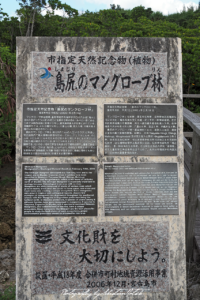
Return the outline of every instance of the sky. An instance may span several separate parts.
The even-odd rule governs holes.
[[[146,0],[61,0],[62,3],[66,3],[80,12],[88,10],[91,11],[96,12],[102,9],[106,9],[110,8],[110,4],[120,5],[123,9],[131,9],[137,6],[143,5],[146,8],[150,7],[154,11],[160,11],[166,15],[182,11],[184,5],[187,7],[192,5],[197,7],[199,0],[187,1],[189,0],[150,0],[152,1]],[[1,8],[3,8],[3,12],[7,12],[9,16],[15,16],[15,10],[20,8],[19,1],[15,0],[0,0]],[[59,11],[58,14],[62,14]]]

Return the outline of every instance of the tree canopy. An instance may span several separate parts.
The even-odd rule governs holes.
[[[62,3],[58,0],[18,0],[21,8],[16,11],[18,17],[10,17],[0,9],[0,40],[1,46],[8,46],[12,54],[15,52],[16,42],[16,36],[80,36],[87,37],[91,36],[98,37],[178,37],[182,38],[183,66],[183,89],[184,93],[200,93],[200,25],[200,6],[196,9],[192,6],[187,9],[183,7],[182,12],[177,13],[166,16],[159,12],[153,12],[151,8],[146,8],[142,6],[135,7],[130,10],[126,10],[115,4],[110,5],[110,9],[102,10],[95,12],[86,11],[80,15],[76,9]],[[60,15],[55,14],[58,10],[63,13]]]

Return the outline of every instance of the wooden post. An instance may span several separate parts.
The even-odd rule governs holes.
[[[194,229],[196,217],[196,212],[198,201],[199,180],[200,174],[200,137],[194,130],[193,135],[192,151],[191,162],[190,178],[189,183],[188,204],[186,220],[186,256],[188,262],[192,259],[193,246],[194,236]]]

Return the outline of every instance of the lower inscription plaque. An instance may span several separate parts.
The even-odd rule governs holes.
[[[149,215],[160,214],[158,215],[166,214],[166,215],[179,213],[178,204],[178,180],[177,163],[128,163],[124,164],[104,164],[104,176],[105,192],[104,196],[105,202],[105,216],[118,215]]]
[[[32,278],[31,294],[51,294],[60,293],[64,290],[68,292],[80,293],[88,290],[88,293],[98,292],[99,293],[108,293],[117,290],[129,291],[139,289],[152,292],[165,291],[169,291],[169,227],[168,222],[157,222],[117,223],[105,222],[103,223],[79,223],[71,224],[67,223],[51,224],[42,224],[33,225]]]
[[[64,215],[69,216],[97,216],[97,164],[23,164],[23,216],[60,216]]]

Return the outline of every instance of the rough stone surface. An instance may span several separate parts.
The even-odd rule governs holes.
[[[0,283],[2,283],[9,279],[9,276],[8,271],[7,273],[4,269],[3,271],[0,271]]]
[[[122,223],[135,222],[150,222],[153,224],[156,222],[169,222],[169,228],[170,276],[170,289],[168,292],[144,293],[137,298],[143,300],[186,300],[185,244],[185,214],[183,189],[184,187],[183,144],[182,89],[182,82],[181,41],[177,38],[66,38],[55,37],[37,38],[39,37],[31,38],[19,37],[17,41],[17,126],[16,134],[17,136],[16,149],[16,176],[17,180],[16,207],[16,250],[17,264],[16,268],[17,278],[17,300],[43,300],[68,299],[69,296],[61,296],[61,294],[37,295],[31,295],[32,265],[32,225],[37,224],[68,223],[84,223],[109,222]],[[68,98],[62,97],[49,97],[51,96],[36,97],[32,95],[32,72],[31,68],[32,62],[31,55],[31,51],[40,52],[127,52],[146,52],[167,53],[167,96],[163,97],[136,97],[132,96],[126,97],[116,95],[116,98],[108,97],[88,97],[76,98],[72,96]],[[98,217],[22,217],[22,163],[31,163],[35,164],[46,163],[91,163],[98,162]],[[97,127],[98,152],[98,156],[86,157],[25,157],[21,156],[22,133],[22,103],[83,104],[93,104],[98,105],[97,110],[98,129]],[[179,215],[174,216],[170,215],[156,216],[120,216],[104,217],[103,167],[105,162],[122,163],[148,162],[155,163],[178,163],[179,183],[178,181],[179,204]],[[139,103],[147,103],[151,104],[174,103],[177,107],[177,133],[178,137],[177,150],[177,156],[165,156],[161,157],[153,156],[104,156],[104,147],[103,143],[104,137],[103,127],[104,117],[103,113],[104,104],[110,104]],[[108,299],[112,296],[100,296],[99,299]],[[119,300],[126,297],[118,295]],[[82,297],[86,300],[86,295]],[[78,295],[76,299],[81,298]]]
[[[15,282],[16,277],[15,266],[15,258],[16,254],[14,250],[9,249],[5,249],[1,251],[0,252],[0,291],[2,291],[8,286],[14,282]]]
[[[15,270],[15,251],[10,249],[6,249],[1,251],[0,252],[0,270],[13,271]]]
[[[4,238],[6,237],[10,237],[14,234],[13,233],[9,225],[3,222],[1,223],[0,224],[0,237]]]

